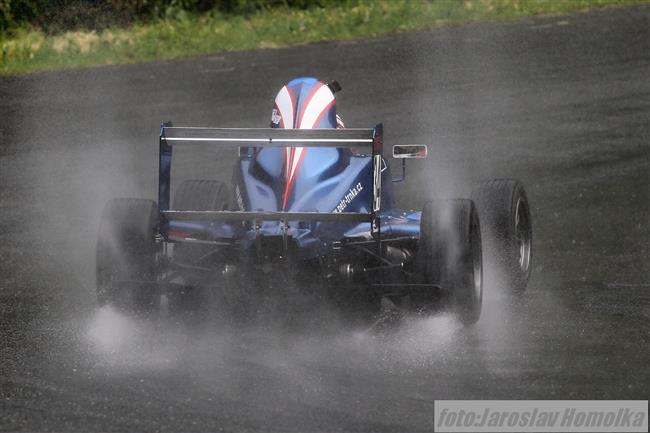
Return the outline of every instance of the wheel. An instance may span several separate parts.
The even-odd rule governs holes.
[[[227,210],[230,202],[230,195],[227,186],[222,182],[214,180],[207,180],[202,179],[198,180],[186,180],[181,183],[174,195],[173,204],[174,210],[191,210],[196,211],[200,210],[213,211],[218,211]]]
[[[524,291],[530,278],[532,259],[532,222],[528,200],[522,184],[515,179],[494,179],[480,183],[473,193],[473,199],[477,205],[482,224],[485,256],[489,258],[489,277],[491,281],[497,281],[516,292]]]
[[[473,201],[465,199],[439,200],[427,202],[423,208],[420,226],[420,237],[417,255],[418,272],[427,284],[439,285],[443,294],[450,295],[451,305],[459,320],[466,324],[476,323],[480,316],[483,291],[481,237],[478,213]]]
[[[173,210],[196,211],[219,211],[228,210],[229,204],[231,198],[227,187],[224,183],[214,180],[185,180],[180,185],[174,195],[173,204]],[[179,243],[174,246],[174,260],[179,263],[192,264],[212,248],[211,246],[183,244]]]
[[[99,306],[110,304],[122,310],[141,312],[154,310],[160,303],[155,284],[157,271],[156,263],[158,248],[154,237],[158,234],[159,218],[157,204],[151,200],[127,198],[111,199],[105,206],[100,219],[96,256],[96,287]]]
[[[181,183],[174,195],[173,204],[173,209],[195,211],[203,210],[208,211],[219,211],[228,210],[231,198],[227,186],[220,181],[199,179],[200,180],[186,180]],[[203,287],[206,281],[201,271],[193,270],[184,273],[185,287],[182,291],[168,295],[171,303],[181,311],[196,311],[200,310],[209,303],[210,296]],[[175,243],[173,251],[173,260],[177,265],[194,266],[207,265],[203,262],[206,257],[215,258],[211,254],[215,247],[210,245],[183,243]]]

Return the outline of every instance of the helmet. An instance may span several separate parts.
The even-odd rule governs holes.
[[[277,93],[271,119],[271,128],[300,129],[331,128],[341,127],[337,121],[335,92],[341,89],[336,81],[326,84],[313,77],[300,77],[289,82]]]
[[[343,127],[336,113],[336,101],[333,93],[341,89],[336,81],[326,84],[315,78],[302,77],[289,81],[277,94],[271,118],[271,128],[302,129],[331,128]],[[256,163],[273,177],[283,177],[282,190],[277,192],[281,199],[281,209],[286,210],[293,206],[297,198],[314,187],[314,173],[321,173],[349,156],[341,154],[341,149],[329,148],[309,148],[297,146],[281,149],[264,149],[257,154]],[[307,174],[299,168],[304,165],[308,166]],[[298,208],[302,208],[302,204],[297,204]]]

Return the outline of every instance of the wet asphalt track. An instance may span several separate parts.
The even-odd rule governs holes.
[[[0,321],[0,430],[5,431],[432,431],[432,400],[455,398],[622,399],[647,398],[650,385],[648,346],[650,326],[649,193],[650,119],[650,6],[506,23],[468,25],[370,40],[211,56],[189,60],[0,79]],[[348,125],[366,127],[383,120],[387,143],[431,142],[430,159],[410,164],[408,181],[398,187],[401,205],[417,208],[430,196],[462,194],[479,178],[513,176],[524,181],[532,205],[535,228],[534,271],[527,293],[514,301],[497,287],[487,287],[483,316],[477,326],[466,330],[444,314],[425,320],[412,320],[387,334],[376,335],[339,323],[335,313],[318,307],[279,308],[256,326],[227,326],[222,323],[164,317],[148,321],[129,319],[94,308],[94,246],[99,212],[107,197],[129,195],[155,197],[158,122],[169,119],[183,125],[266,126],[275,91],[289,78],[304,74],[340,80],[339,110]],[[213,177],[228,179],[227,158],[202,159],[199,172],[215,166]]]

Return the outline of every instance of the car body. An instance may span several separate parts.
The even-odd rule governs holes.
[[[217,128],[175,127],[169,122],[162,125],[159,140],[159,179],[158,202],[136,199],[109,202],[103,215],[98,246],[98,296],[101,302],[116,300],[119,287],[131,287],[150,304],[158,304],[150,294],[171,292],[201,286],[217,292],[237,281],[241,284],[283,286],[289,279],[326,288],[324,292],[355,293],[379,306],[416,305],[419,312],[448,297],[464,322],[474,323],[480,315],[483,281],[481,233],[477,207],[471,199],[441,200],[426,203],[420,211],[396,208],[393,183],[404,179],[406,158],[426,158],[427,148],[422,145],[394,145],[392,155],[402,161],[402,177],[394,180],[384,156],[382,124],[364,129],[343,128],[336,111],[334,92],[341,87],[307,77],[289,81],[276,96],[270,128]],[[510,239],[500,249],[508,253],[507,261],[515,263],[518,247],[520,262],[526,263],[524,287],[529,273],[530,253],[520,242],[531,231],[529,225],[518,231],[514,220],[530,223],[527,201],[518,182],[499,179],[482,189],[494,239]],[[171,198],[171,173],[173,148],[194,143],[238,147],[238,156],[234,165],[231,186],[217,180],[185,180]],[[124,262],[137,263],[135,272]],[[498,210],[490,204],[504,202]]]
[[[227,255],[232,261],[221,265],[226,268],[263,266],[265,261],[318,262],[322,266],[321,275],[335,275],[339,269],[347,269],[346,282],[365,273],[364,283],[381,284],[380,274],[391,268],[409,267],[402,261],[381,269],[387,251],[394,253],[397,246],[417,244],[421,212],[395,208],[390,170],[382,156],[381,124],[372,129],[320,130],[314,139],[353,140],[348,143],[331,142],[332,147],[311,147],[304,130],[255,129],[241,130],[176,128],[164,125],[161,134],[161,155],[171,155],[168,138],[178,138],[177,142],[188,142],[200,138],[203,143],[210,137],[222,144],[231,139],[241,140],[263,137],[264,145],[240,147],[239,156],[233,168],[233,195],[231,209],[227,211],[199,209],[181,211],[167,208],[170,179],[162,175],[159,202],[162,219],[160,234],[166,242],[220,245],[230,251]],[[285,167],[297,148],[282,141],[282,136],[304,141],[299,149],[300,161],[292,173],[286,173]],[[415,257],[412,253],[400,252],[396,255],[402,259]],[[365,143],[366,151],[359,150]]]

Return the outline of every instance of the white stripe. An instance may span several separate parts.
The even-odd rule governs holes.
[[[284,85],[276,97],[275,102],[280,112],[280,116],[282,117],[282,124],[284,125],[284,129],[293,129],[294,123],[294,109],[292,100],[289,92],[287,86]],[[289,169],[290,171],[289,163],[291,151],[290,148],[286,148],[285,151],[286,159],[285,178],[289,180]]]
[[[314,124],[319,116],[329,103],[334,100],[334,96],[328,86],[322,85],[316,92],[307,106],[301,119],[299,129],[313,129],[316,125]]]
[[[309,105],[304,109],[304,113],[300,120],[300,129],[311,129],[316,126],[315,123],[321,113],[334,98],[334,97],[331,91],[327,86],[323,85],[318,89],[309,102]],[[292,182],[295,176],[300,158],[305,149],[302,147],[297,147],[296,146],[290,174],[288,172],[287,181],[288,183]]]
[[[301,156],[304,150],[304,147],[296,147],[295,150],[293,162],[291,169],[291,172],[288,180],[291,181],[294,177],[296,173],[297,166]]]
[[[280,91],[276,97],[275,102],[279,110],[283,120],[284,129],[293,129],[294,121],[294,111],[293,102],[291,98],[288,90],[286,86],[283,87]]]
[[[290,166],[289,168],[290,161],[291,149],[290,147],[286,147],[285,150],[286,159],[285,170],[285,178],[288,183],[289,178],[289,174]]]

